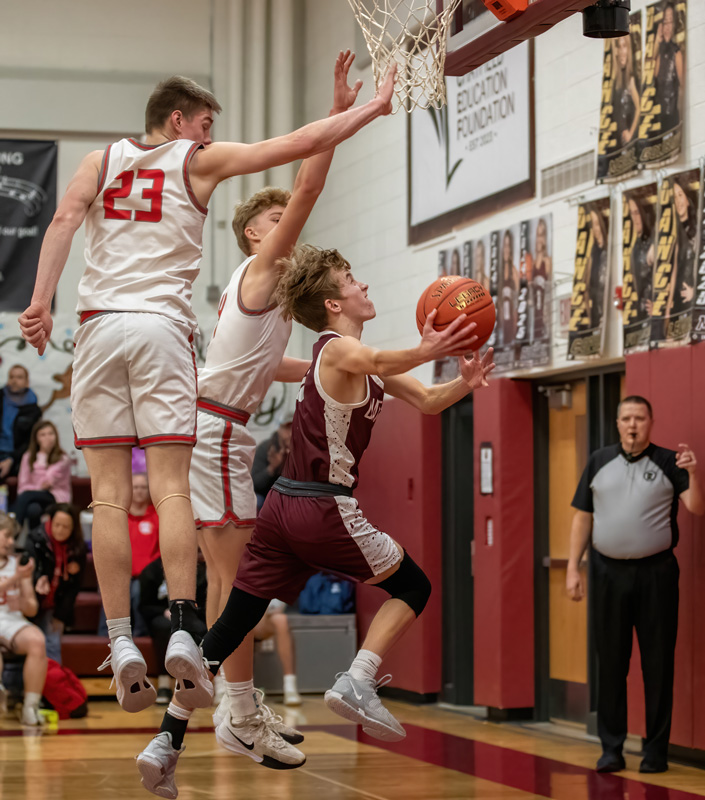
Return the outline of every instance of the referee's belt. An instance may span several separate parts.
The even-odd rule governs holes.
[[[230,407],[212,400],[205,398],[197,398],[197,409],[204,412],[242,425],[246,425],[250,417],[248,413],[236,408]]]
[[[352,488],[337,484],[320,482],[298,481],[283,477],[279,477],[274,484],[272,488],[282,494],[289,496],[311,497],[332,496],[341,496],[353,497],[353,492]]]

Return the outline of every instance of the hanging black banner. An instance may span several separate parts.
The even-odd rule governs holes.
[[[0,311],[22,312],[30,303],[34,285],[39,254],[44,234],[56,210],[56,181],[57,147],[56,142],[36,141],[0,140]]]

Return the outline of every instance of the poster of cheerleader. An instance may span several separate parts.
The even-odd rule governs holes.
[[[517,316],[517,330],[518,362],[520,367],[525,368],[549,364],[551,355],[552,241],[552,216],[548,215],[524,221],[520,225],[520,247],[519,294]]]
[[[705,170],[702,170],[700,178],[699,229],[698,256],[696,262],[697,267],[696,276],[695,297],[693,313],[693,326],[690,338],[695,342],[705,341]]]
[[[597,201],[578,205],[578,224],[575,267],[571,300],[571,309],[568,339],[568,359],[585,358],[599,358],[603,351],[605,327],[605,312],[609,287],[609,247],[610,201],[608,197]]]
[[[682,149],[685,77],[686,31],[686,12],[687,0],[662,0],[646,7],[646,39],[644,55],[644,84],[642,92],[637,152],[639,164],[642,168],[661,166],[675,161]]]
[[[638,164],[637,147],[641,100],[640,96],[642,80],[642,32],[641,11],[630,15],[630,35],[605,40],[604,50],[600,128],[598,143],[597,174],[597,183],[620,180],[637,172]]]
[[[490,233],[490,271],[489,275],[490,293],[495,301],[497,319],[493,336],[488,343],[495,347],[494,358],[497,370],[512,370],[516,365],[518,308],[519,290],[519,224]]]
[[[699,168],[665,177],[659,187],[659,217],[652,303],[651,334],[651,349],[688,344],[691,336],[696,283],[696,255],[699,251],[699,230],[701,185]]]
[[[622,193],[622,197],[623,307],[623,333],[625,354],[649,350],[651,327],[651,311],[653,287],[653,277],[656,255],[658,193],[657,184],[651,184]]]

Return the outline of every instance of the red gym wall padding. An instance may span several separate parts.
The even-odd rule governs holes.
[[[382,412],[376,422],[371,442],[361,465],[359,487],[355,493],[362,511],[372,524],[389,534],[402,545],[424,570],[432,583],[433,592],[424,612],[385,658],[380,675],[390,672],[394,675],[390,686],[420,694],[440,693],[441,687],[442,641],[442,591],[441,422],[440,416],[426,416],[400,400],[386,398]],[[361,643],[375,613],[389,596],[381,590],[360,584],[357,591],[357,614],[358,636]]]
[[[674,704],[671,742],[684,747],[705,749],[705,627],[702,622],[705,599],[705,526],[703,519],[689,514],[681,504],[678,520],[681,539],[676,551],[680,567],[680,604],[674,692]],[[654,408],[654,424],[652,435],[653,443],[675,450],[681,442],[689,444],[698,459],[702,482],[705,475],[705,420],[702,409],[705,392],[705,346],[697,345],[632,355],[626,358],[626,395],[638,394],[647,398]],[[643,690],[636,639],[629,680],[629,731],[641,735],[645,734]]]
[[[534,707],[534,533],[533,422],[531,385],[527,382],[495,379],[488,388],[476,393],[474,399],[475,523],[474,588],[474,700],[476,704],[505,709]],[[487,441],[493,448],[493,495],[480,495],[480,446]],[[491,518],[493,527],[492,542],[488,541],[487,522]]]

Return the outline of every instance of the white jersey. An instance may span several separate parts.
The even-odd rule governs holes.
[[[0,636],[2,636],[2,631],[8,623],[12,623],[21,622],[26,624],[26,619],[19,610],[11,610],[8,603],[8,596],[11,595],[19,596],[19,587],[5,592],[0,591]],[[17,556],[10,555],[7,559],[6,564],[0,568],[0,584],[15,575],[17,564]]]
[[[264,397],[274,378],[284,353],[291,331],[291,321],[284,321],[278,307],[274,304],[259,310],[250,310],[243,305],[241,295],[241,283],[254,256],[250,256],[236,269],[220,301],[219,308],[219,319],[207,350],[205,365],[198,375],[199,396],[250,414],[254,413]]]
[[[186,323],[195,329],[197,322],[191,306],[192,284],[198,274],[202,251],[203,228],[207,210],[199,204],[192,191],[188,173],[189,163],[201,145],[189,140],[178,140],[158,145],[146,145],[131,139],[123,139],[106,148],[100,172],[98,193],[87,213],[85,257],[87,266],[78,288],[78,312],[103,311],[132,311],[160,313]]]

